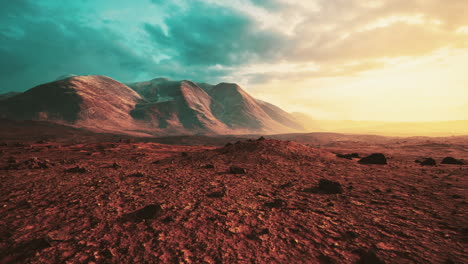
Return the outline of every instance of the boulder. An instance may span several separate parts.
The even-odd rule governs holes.
[[[236,166],[231,166],[229,169],[229,173],[236,174],[246,174],[247,172],[247,170],[243,168]]]
[[[422,166],[434,166],[436,165],[436,161],[434,159],[430,158],[427,158],[423,160],[420,164]]]
[[[321,179],[319,182],[318,188],[319,190],[320,191],[327,194],[338,194],[343,192],[343,189],[340,183],[332,181],[325,179]]]
[[[452,157],[446,157],[442,160],[441,164],[449,164],[458,165],[462,165],[465,163],[461,160],[459,160]]]
[[[361,164],[370,164],[385,165],[387,164],[387,160],[385,156],[381,153],[374,153],[370,155],[359,160],[358,162]]]

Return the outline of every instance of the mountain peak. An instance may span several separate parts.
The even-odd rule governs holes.
[[[76,76],[66,75],[67,78],[37,86],[21,94],[0,101],[0,117],[27,120],[43,120],[102,130],[123,132],[136,130],[159,135],[168,133],[177,134],[204,133],[220,134],[297,132],[299,127],[288,113],[275,106],[255,99],[245,91],[238,84],[224,82],[214,85],[203,83],[196,83],[190,80],[183,80],[177,81],[166,78],[157,78],[144,82],[131,83],[126,85],[108,77],[96,75]]]

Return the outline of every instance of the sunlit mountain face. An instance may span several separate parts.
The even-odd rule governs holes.
[[[311,120],[343,120],[399,122],[423,122],[468,120],[468,76],[466,72],[468,57],[468,6],[467,0],[368,0],[312,0],[308,1],[274,0],[269,1],[247,0],[220,1],[212,0],[138,0],[134,1],[114,0],[90,1],[16,0],[3,2],[0,11],[0,93],[21,92],[66,74],[85,75],[105,75],[124,83],[143,81],[159,77],[213,84],[224,82],[237,83],[256,98],[275,104],[289,112],[297,112],[308,115]],[[443,126],[450,130],[450,123],[442,122]]]

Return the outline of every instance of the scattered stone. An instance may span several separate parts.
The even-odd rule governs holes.
[[[200,168],[207,169],[213,169],[216,167],[212,164],[204,164],[206,165],[201,165]]]
[[[137,172],[127,175],[127,177],[138,177],[136,178],[146,177],[144,176],[146,175],[141,172]]]
[[[162,213],[162,209],[160,205],[161,204],[151,204],[142,208],[130,213],[124,215],[121,219],[123,221],[141,222],[141,221],[150,219],[154,219]]]
[[[280,208],[284,206],[285,205],[285,201],[281,199],[274,199],[274,200],[270,202],[266,202],[264,205],[267,207],[272,208]]]
[[[338,194],[343,192],[343,189],[340,183],[332,181],[325,179],[320,179],[318,189],[322,192],[328,194]]]
[[[230,166],[229,171],[229,173],[236,174],[246,174],[247,172],[247,170],[243,168],[236,166]]]
[[[288,188],[293,186],[292,182],[287,182],[287,183],[280,185],[279,188],[283,189]]]
[[[86,173],[89,171],[86,168],[78,166],[71,168],[65,170],[65,172],[72,173]]]
[[[67,233],[63,231],[59,230],[54,230],[56,231],[49,232],[47,235],[46,239],[47,239],[50,241],[66,241],[71,239],[71,236]]]
[[[372,164],[381,165],[385,165],[387,164],[387,160],[385,156],[381,153],[374,153],[370,155],[359,160],[358,162],[362,164]]]
[[[458,165],[462,165],[465,163],[461,160],[459,160],[452,157],[446,157],[442,160],[441,164],[449,164]]]
[[[343,236],[344,238],[349,239],[354,239],[359,237],[359,236],[356,232],[352,231],[346,231],[344,235]]]
[[[121,167],[118,163],[114,162],[112,166],[112,168],[117,169],[121,168]]]
[[[207,195],[207,197],[214,198],[221,198],[225,196],[225,192],[223,189],[222,191],[218,191],[212,192]]]
[[[430,158],[427,158],[423,160],[420,164],[422,166],[434,166],[436,165],[436,161],[434,159]]]
[[[53,165],[47,160],[40,160],[36,157],[34,157],[30,159],[25,161],[24,164],[30,169],[46,169]]]
[[[362,254],[360,259],[355,263],[357,264],[385,264],[385,262],[377,255],[376,250],[377,249],[369,249],[368,251]]]

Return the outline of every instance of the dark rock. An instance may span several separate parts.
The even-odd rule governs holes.
[[[212,192],[207,195],[207,197],[214,198],[221,198],[225,196],[225,192],[223,189],[222,191],[218,191]]]
[[[65,170],[65,172],[72,173],[85,173],[89,171],[86,168],[78,166],[71,168]]]
[[[142,172],[137,172],[127,175],[127,177],[139,177],[137,178],[141,177],[145,177],[145,173],[144,175]]]
[[[247,172],[247,170],[243,168],[236,166],[230,166],[229,171],[229,173],[236,174],[246,174]]]
[[[287,183],[280,185],[279,188],[283,189],[288,188],[293,186],[292,182],[287,182]]]
[[[153,219],[154,219],[162,213],[162,209],[160,205],[158,204],[151,204],[133,212],[126,214],[120,219],[124,221],[140,222],[144,220]]]
[[[458,199],[462,199],[463,197],[463,196],[455,194],[451,196],[453,197],[451,198]]]
[[[181,155],[183,157],[187,157],[190,155],[186,152],[182,152]]]
[[[430,158],[427,158],[423,160],[420,164],[422,166],[434,166],[436,165],[436,161],[434,159]]]
[[[354,239],[360,236],[355,232],[353,231],[346,231],[344,235],[343,234],[344,238],[349,239]]]
[[[359,160],[358,162],[362,164],[370,164],[385,165],[387,164],[387,160],[385,156],[381,153],[374,153],[370,155]]]
[[[229,142],[224,146],[227,147],[234,145],[233,144]]]
[[[340,183],[324,179],[320,179],[318,188],[321,192],[329,194],[338,194],[343,192],[343,189]]]
[[[421,161],[419,160],[415,160],[415,163],[421,163]]]
[[[117,163],[115,161],[112,166],[114,169],[118,169],[122,167]]]
[[[265,139],[262,135],[261,137],[257,139],[257,141],[261,141],[265,140]]]
[[[325,254],[320,254],[318,257],[319,263],[322,264],[332,264],[336,263],[334,259],[329,256],[323,255]]]
[[[206,165],[201,165],[200,168],[209,169],[213,169],[216,167],[212,164],[204,164]]]
[[[71,236],[66,232],[59,230],[54,230],[56,231],[49,232],[46,237],[47,240],[50,241],[66,241],[71,239]]]
[[[265,205],[266,207],[273,208],[280,208],[284,206],[285,205],[285,201],[281,199],[274,199],[274,200],[270,202],[266,202]]]
[[[465,163],[461,160],[459,160],[452,157],[446,157],[442,160],[441,164],[449,164],[458,165],[462,165]]]
[[[361,258],[355,263],[358,264],[385,264],[385,263],[377,254],[375,249],[369,249],[368,251],[364,252],[361,256]]]
[[[46,169],[53,165],[47,160],[40,160],[36,157],[34,157],[30,159],[25,161],[24,164],[30,169]]]

